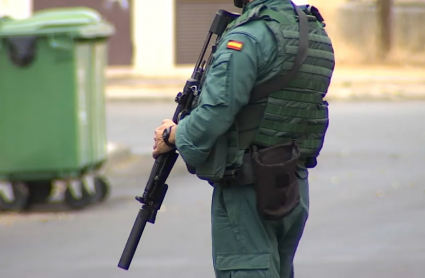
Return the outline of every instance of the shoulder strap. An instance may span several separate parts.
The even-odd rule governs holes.
[[[308,39],[309,31],[308,20],[307,16],[301,9],[294,5],[294,6],[299,18],[299,31],[300,35],[297,55],[296,55],[293,67],[290,72],[282,76],[278,76],[271,79],[253,88],[251,93],[250,102],[254,102],[255,101],[266,97],[275,92],[285,88],[288,86],[290,81],[294,78],[307,57],[307,54],[309,42],[309,37]]]
[[[267,16],[279,22],[280,23],[290,22],[290,19],[288,18],[283,14],[279,12],[275,11],[271,9],[265,8],[267,9],[263,9],[260,13],[260,15],[263,19],[264,16]]]

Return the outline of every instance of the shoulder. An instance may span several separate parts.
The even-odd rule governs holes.
[[[245,39],[253,42],[260,46],[264,50],[271,49],[275,45],[275,41],[274,36],[270,29],[268,27],[263,20],[253,20],[234,28],[225,36],[228,37],[234,37],[236,36],[245,37]]]
[[[235,41],[243,44],[243,51],[237,51],[242,55],[257,56],[260,68],[263,63],[264,63],[275,53],[276,47],[276,41],[273,34],[262,20],[255,20],[244,23],[245,24],[237,26],[229,31],[221,40],[218,51],[223,52],[233,51],[229,47],[229,42]]]

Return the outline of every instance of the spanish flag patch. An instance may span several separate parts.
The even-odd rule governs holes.
[[[239,51],[243,48],[243,44],[242,42],[230,40],[227,45],[227,48],[230,49],[236,50]]]

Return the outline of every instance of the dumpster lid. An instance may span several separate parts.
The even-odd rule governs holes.
[[[103,19],[99,13],[92,9],[84,7],[75,7],[73,8],[59,8],[43,10],[34,13],[32,17],[20,20],[4,20],[0,21],[0,37],[11,36],[20,36],[31,35],[40,36],[56,34],[69,34],[74,37],[88,38],[105,37],[111,36],[115,32],[113,25]]]

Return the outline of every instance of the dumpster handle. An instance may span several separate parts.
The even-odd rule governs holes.
[[[49,44],[51,48],[62,50],[72,50],[74,46],[74,38],[71,36],[67,36],[65,37],[69,39],[67,41],[63,40],[59,40],[55,39],[55,37],[53,34],[48,37]]]

